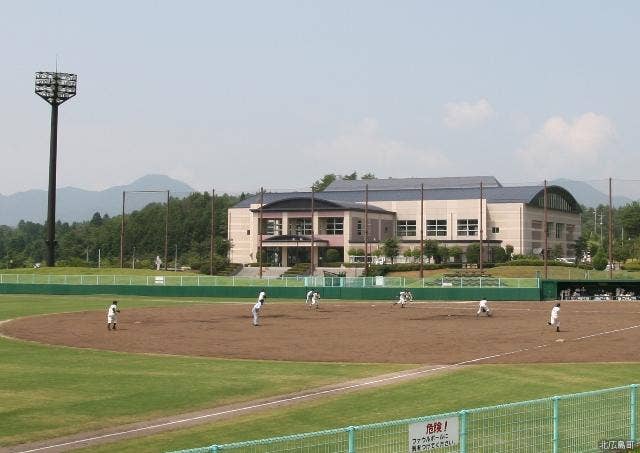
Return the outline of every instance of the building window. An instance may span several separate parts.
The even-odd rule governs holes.
[[[566,241],[570,242],[574,241],[575,226],[576,225],[568,224],[566,226]]]
[[[478,236],[478,219],[459,219],[457,222],[457,232],[458,236]]]
[[[296,235],[312,235],[312,223],[311,219],[301,218],[296,219],[291,219],[289,222],[289,234]]]
[[[362,236],[363,234],[363,225],[362,220],[357,220],[356,227],[356,233],[358,236]]]
[[[543,224],[542,221],[536,220],[532,220],[531,227],[533,229],[540,230],[543,228]]]
[[[263,230],[265,235],[282,235],[282,219],[264,219],[263,222]]]
[[[247,236],[248,235],[252,234],[250,233],[250,229],[247,229],[246,232]]]
[[[426,236],[447,236],[447,220],[443,219],[436,219],[434,220],[427,220],[426,227]]]
[[[500,231],[499,227],[492,227],[492,233],[494,234],[498,234]]]
[[[416,236],[416,220],[398,220],[396,226],[397,236]]]
[[[554,223],[552,222],[547,222],[547,229],[546,234],[547,232],[547,238],[550,238],[553,230],[554,228]]]
[[[556,223],[555,234],[555,238],[558,239],[563,239],[565,225],[562,223]]]
[[[343,217],[335,218],[325,218],[326,232],[327,235],[343,235]]]

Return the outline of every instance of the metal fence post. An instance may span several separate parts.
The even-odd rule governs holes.
[[[553,402],[553,453],[559,453],[559,405],[560,397],[555,396],[552,398]]]
[[[462,409],[459,413],[460,427],[460,438],[459,453],[466,453],[467,427],[467,411]]]
[[[355,427],[354,426],[350,426],[349,428],[348,426],[348,453],[355,453],[356,451],[355,431]]]
[[[638,441],[637,432],[637,398],[638,384],[633,384],[629,387],[631,387],[631,396],[630,401],[631,399],[630,422],[631,426],[630,433],[631,440],[634,444]]]

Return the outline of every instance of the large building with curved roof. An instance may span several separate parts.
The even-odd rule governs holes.
[[[370,253],[379,247],[381,242],[395,236],[400,242],[401,253],[408,248],[420,247],[421,227],[425,240],[436,240],[442,247],[458,246],[464,250],[470,244],[479,242],[481,231],[483,241],[486,245],[485,260],[491,260],[491,246],[513,246],[515,254],[542,255],[544,246],[544,189],[543,185],[505,187],[494,177],[477,176],[446,178],[399,178],[364,180],[337,180],[321,192],[315,193],[312,220],[311,192],[264,192],[262,207],[259,194],[243,200],[228,210],[228,238],[232,244],[229,259],[238,263],[256,262],[260,239],[258,235],[259,217],[262,210],[262,243],[265,265],[290,266],[298,262],[308,262],[313,239],[316,265],[322,265],[328,249],[336,249],[347,262],[349,249],[363,249],[365,245],[365,197],[368,193],[367,214],[367,242]],[[548,250],[561,250],[563,256],[573,256],[572,246],[581,233],[579,205],[569,191],[559,186],[547,186]],[[422,203],[424,224],[420,224]],[[482,202],[479,194],[482,181]],[[422,196],[424,184],[424,202]]]

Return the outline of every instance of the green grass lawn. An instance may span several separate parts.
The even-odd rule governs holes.
[[[307,363],[216,359],[121,353],[41,345],[29,342],[0,339],[0,445],[4,446],[101,428],[108,424],[114,426],[146,419],[302,390],[306,388],[404,369],[406,365]],[[9,319],[27,315],[94,309],[104,310],[111,298],[103,297],[1,295],[0,300],[0,319]],[[187,303],[183,300],[140,298],[119,298],[126,307],[158,306]],[[190,303],[207,303],[206,299]]]
[[[175,450],[299,433],[436,414],[459,410],[605,388],[640,382],[640,364],[532,364],[528,365],[486,365],[474,366],[458,371],[376,389],[369,389],[346,395],[331,397],[286,408],[272,410],[209,424],[101,446],[96,446],[79,451],[105,452],[109,451],[128,452],[153,452]]]

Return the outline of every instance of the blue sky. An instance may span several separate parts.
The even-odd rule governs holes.
[[[1,194],[48,186],[49,107],[33,93],[34,72],[54,69],[57,54],[59,70],[78,74],[78,96],[61,107],[59,147],[58,184],[95,190],[129,182],[148,173],[169,174],[200,190],[243,191],[304,188],[326,173],[374,172],[378,177],[493,175],[508,183],[527,183],[562,177],[575,179],[634,178],[640,165],[639,65],[638,55],[640,3],[631,1],[497,2],[360,1],[106,2],[4,2],[0,25],[0,46],[3,55],[0,150],[3,155]]]

